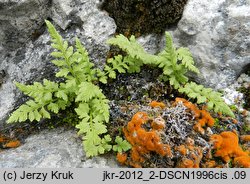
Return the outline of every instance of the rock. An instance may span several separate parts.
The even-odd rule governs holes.
[[[0,168],[58,168],[71,168],[94,167],[104,168],[113,167],[118,167],[113,157],[107,158],[102,157],[98,157],[90,159],[87,159],[83,151],[80,139],[76,135],[76,130],[65,130],[61,128],[58,128],[53,130],[46,130],[42,131],[38,134],[33,135],[27,138],[24,144],[17,148],[13,149],[4,150],[0,152]]]
[[[72,0],[64,0],[63,4],[62,2],[61,4],[60,0],[56,0],[52,1],[52,18],[57,25],[59,25],[64,31],[67,28],[72,21],[70,16],[71,16],[74,10],[74,6],[76,2],[72,2]]]
[[[16,0],[10,0],[8,1],[4,0],[0,0],[0,41],[1,39],[0,46],[0,53],[2,49],[10,50],[14,50],[20,47],[28,41],[26,40],[34,39],[43,32],[42,26],[44,25],[44,21],[49,15],[50,0],[38,1],[40,0],[24,0],[20,1]]]
[[[13,82],[16,81],[28,84],[32,83],[35,81],[42,81],[43,77],[52,78],[54,75],[55,67],[49,62],[50,56],[51,47],[49,45],[49,36],[50,35],[46,34],[39,37],[39,39],[34,42],[30,41],[23,47],[15,51],[10,52],[4,56],[6,57],[1,56],[0,68],[4,70],[6,74],[4,82],[0,89],[0,128],[2,124],[12,109],[21,103],[26,99],[21,99],[21,94],[19,90],[17,90]]]
[[[250,16],[250,1],[248,0],[235,1],[231,0],[216,1],[216,0],[209,1],[189,0],[184,10],[182,18],[178,24],[178,28],[173,33],[175,40],[179,42],[179,46],[184,46],[189,48],[193,54],[201,73],[198,79],[198,81],[206,85],[216,88],[224,88],[228,85],[234,82],[247,66],[249,69],[250,57],[250,51],[249,53],[250,45],[250,26],[249,22]]]

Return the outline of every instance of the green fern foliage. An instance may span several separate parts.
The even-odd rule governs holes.
[[[185,93],[191,98],[197,99],[197,103],[207,103],[209,108],[214,110],[216,112],[221,112],[227,115],[234,117],[233,113],[227,105],[222,98],[220,93],[214,91],[210,88],[206,88],[193,82],[190,83],[188,77],[186,76],[187,72],[191,72],[199,74],[199,70],[195,65],[192,55],[188,48],[181,47],[177,49],[175,47],[170,33],[166,32],[165,34],[166,40],[166,45],[163,51],[156,55],[148,54],[143,48],[136,40],[134,36],[131,36],[129,39],[122,35],[117,36],[108,40],[109,44],[118,46],[122,50],[127,54],[124,56],[119,55],[110,60],[111,63],[119,64],[120,69],[119,72],[122,73],[126,70],[130,73],[140,72],[140,68],[144,65],[149,65],[163,69],[162,70],[162,74],[160,75],[160,79],[164,81],[168,81],[174,88],[179,90],[180,92]],[[110,76],[115,78],[115,72]],[[110,70],[108,67],[108,71]]]
[[[70,103],[68,100],[63,100],[59,94],[63,91],[57,83],[44,79],[42,83],[35,82],[33,85],[25,85],[17,82],[15,83],[18,88],[25,94],[29,96],[34,99],[28,101],[24,104],[22,105],[14,112],[12,114],[8,120],[8,123],[17,122],[23,122],[27,120],[33,121],[35,120],[39,121],[43,118],[50,118],[50,113],[47,111],[55,112],[53,113],[58,113],[59,110],[64,110],[68,105],[69,107]],[[66,94],[65,94],[67,99],[68,98]],[[53,96],[55,96],[54,100]]]
[[[51,114],[56,114],[68,107],[73,107],[79,120],[76,126],[79,135],[82,136],[83,146],[88,157],[99,155],[111,150],[121,152],[131,149],[131,145],[125,140],[118,136],[113,141],[108,134],[108,124],[110,116],[109,111],[109,102],[97,84],[100,82],[106,84],[109,78],[115,79],[118,73],[138,73],[143,65],[149,65],[163,69],[162,70],[161,80],[168,81],[174,88],[179,90],[179,92],[187,94],[190,98],[197,99],[197,103],[207,103],[209,109],[213,109],[216,112],[221,112],[230,116],[234,117],[233,113],[223,100],[220,93],[214,91],[210,88],[206,88],[193,82],[189,82],[186,73],[189,72],[199,73],[198,69],[194,66],[194,61],[190,52],[187,48],[175,48],[170,34],[166,32],[166,45],[164,50],[156,55],[147,53],[141,45],[136,40],[133,35],[129,39],[122,35],[117,36],[108,40],[109,44],[118,46],[126,54],[116,56],[107,60],[107,63],[102,70],[94,67],[94,63],[89,60],[88,53],[77,37],[74,46],[69,46],[68,42],[64,40],[49,21],[45,21],[51,37],[51,45],[55,50],[50,54],[54,58],[51,62],[57,66],[59,71],[54,75],[64,81],[59,83],[44,79],[42,83],[36,82],[30,85],[26,85],[16,82],[16,86],[26,95],[31,98],[10,115],[7,123],[30,121],[39,121],[45,118],[51,118]],[[114,141],[115,145],[112,145]]]
[[[75,111],[80,121],[76,126],[79,130],[78,134],[82,136],[84,148],[87,156],[96,156],[112,149],[112,145],[110,145],[111,139],[109,135],[105,135],[107,132],[106,124],[109,120],[109,102],[98,86],[94,84],[98,79],[98,70],[94,68],[94,64],[90,61],[86,50],[76,37],[75,47],[69,46],[67,41],[64,41],[55,28],[49,21],[45,21],[51,37],[52,46],[55,50],[51,54],[55,59],[51,61],[60,69],[56,74],[56,77],[63,78],[65,82],[59,83],[54,82],[44,79],[43,83],[35,82],[31,85],[25,85],[17,82],[16,85],[24,94],[28,95],[31,99],[14,111],[8,120],[9,123],[16,122],[22,122],[27,120],[34,121],[34,120],[39,121],[43,118],[50,118],[52,113],[56,114],[61,110],[63,110],[73,104],[76,105]],[[118,65],[113,69],[116,70],[121,71]]]
[[[194,66],[194,61],[190,52],[187,48],[182,48],[176,49],[173,44],[172,38],[170,34],[171,33],[166,32],[165,34],[166,38],[166,44],[165,48],[162,52],[158,54],[158,58],[157,63],[158,67],[163,69],[163,73],[160,77],[165,81],[169,81],[172,86],[176,89],[180,88],[181,86],[182,85],[188,82],[188,78],[186,76],[187,71],[191,71],[199,74],[199,70]]]
[[[153,64],[155,59],[155,56],[147,53],[141,45],[136,41],[135,36],[132,35],[129,39],[125,37],[126,36],[120,34],[114,38],[109,39],[107,42],[109,44],[118,46],[118,47],[124,51],[132,58],[136,61],[137,60],[139,60],[138,62],[140,62],[140,60],[144,63],[142,64]]]
[[[113,146],[113,150],[120,153],[125,152],[131,149],[132,147],[128,141],[127,140],[123,140],[120,136],[117,136],[115,140],[115,142],[118,144],[114,145]]]
[[[179,90],[179,92],[187,94],[188,97],[195,99],[197,99],[197,103],[201,104],[202,103],[206,103],[207,101],[207,105],[209,110],[213,110],[216,112],[220,112],[224,114],[228,115],[232,117],[235,117],[234,113],[231,110],[228,106],[224,101],[221,93],[214,91],[210,88],[206,88],[202,85],[199,85],[193,82],[189,82],[191,83],[187,83],[183,88],[182,86]]]

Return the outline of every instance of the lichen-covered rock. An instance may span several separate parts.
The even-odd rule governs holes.
[[[124,34],[134,34],[157,33],[162,33],[167,26],[176,23],[180,19],[185,5],[188,0],[153,0],[155,1],[149,0],[127,0],[123,1],[115,0],[105,0],[102,6],[102,9],[106,10],[110,15],[116,21],[117,27],[117,32]]]
[[[58,128],[53,130],[44,130],[37,134],[31,136],[26,139],[24,144],[17,148],[13,149],[2,150],[0,153],[0,168],[23,168],[21,167],[30,168],[71,168],[94,167],[118,167],[115,162],[113,158],[109,158],[99,157],[91,159],[87,159],[83,151],[80,139],[77,136],[75,130],[65,130],[62,128]]]

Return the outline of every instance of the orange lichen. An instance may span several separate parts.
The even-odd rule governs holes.
[[[239,123],[238,122],[238,120],[234,119],[232,119],[232,122],[235,124]]]
[[[215,134],[210,137],[210,140],[213,144],[213,148],[216,150],[214,156],[217,157],[221,157],[223,160],[224,161],[228,163],[231,159],[233,159],[233,163],[239,167],[250,167],[250,157],[248,152],[241,150],[243,149],[239,146],[238,139],[238,134],[237,136],[236,132],[230,132],[226,131],[228,132],[223,132],[219,134]]]
[[[176,150],[180,152],[180,154],[185,156],[186,155],[188,150],[185,146],[186,145],[181,145],[177,147]]]
[[[181,160],[177,165],[178,168],[199,168],[200,163],[203,156],[202,151],[200,148],[196,147],[193,148],[195,149],[188,151],[191,153],[187,155],[183,158]]]
[[[177,167],[180,168],[193,168],[194,166],[194,162],[192,160],[188,159],[183,159],[178,165]]]
[[[234,159],[234,163],[235,167],[239,167],[250,168],[250,156],[239,156],[241,157],[237,157]]]
[[[244,109],[242,112],[242,114],[245,118],[247,115],[247,113],[248,111]]]
[[[0,144],[2,148],[15,148],[19,146],[20,146],[21,142],[20,144],[20,141],[16,140],[13,140],[10,138],[0,134]]]
[[[170,146],[161,142],[160,134],[160,130],[161,130],[166,126],[162,124],[165,123],[163,119],[157,118],[152,121],[145,112],[137,112],[133,117],[131,121],[127,124],[127,126],[123,128],[123,131],[126,138],[132,146],[132,148],[130,152],[130,159],[127,163],[131,166],[136,167],[140,167],[141,165],[145,160],[145,155],[151,152],[154,152],[164,157],[165,156],[172,156]],[[150,130],[146,130],[142,125],[151,121],[151,126],[153,123],[153,125]]]
[[[117,153],[117,161],[122,164],[126,164],[125,163],[127,159],[127,154],[125,153]]]
[[[182,145],[179,146],[175,148],[181,155],[182,155],[180,160],[177,163],[176,167],[183,168],[199,168],[201,161],[203,157],[203,152],[201,148],[196,146],[195,147],[194,140],[188,137],[186,140],[186,144]]]
[[[17,141],[11,141],[3,145],[4,148],[16,148],[20,146],[20,141],[16,140]]]
[[[6,140],[2,137],[0,137],[0,143],[4,142]]]
[[[215,168],[217,164],[216,163],[214,160],[212,160],[205,162],[204,165],[205,168]]]
[[[186,107],[193,113],[195,118],[197,122],[194,126],[194,130],[203,134],[205,133],[205,131],[203,127],[207,126],[212,127],[214,125],[215,121],[208,111],[207,111],[204,109],[200,110],[197,106],[183,98],[176,98],[176,103],[181,102],[182,102],[185,107]]]
[[[0,143],[4,143],[4,142],[8,141],[8,137],[7,139],[4,135],[3,137],[0,133]]]
[[[159,107],[163,109],[167,106],[162,102],[152,101],[150,104],[151,107],[156,108],[154,107]]]

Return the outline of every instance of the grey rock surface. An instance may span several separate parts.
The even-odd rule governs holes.
[[[173,36],[180,46],[189,47],[194,56],[201,73],[199,77],[199,82],[217,88],[224,88],[235,81],[240,74],[246,69],[250,62],[250,0],[213,0],[209,1],[189,0],[187,5],[185,8],[182,18],[178,24],[178,28],[173,32]]]
[[[13,82],[15,81],[22,82],[27,84],[31,83],[36,80],[37,81],[41,81],[44,76],[49,77],[53,76],[54,71],[54,67],[49,61],[50,56],[49,55],[50,48],[49,43],[49,35],[42,35],[35,42],[29,41],[25,47],[17,49],[16,51],[10,52],[8,54],[0,56],[1,60],[0,61],[0,68],[4,71],[6,75],[0,89],[0,122],[4,120],[7,116],[10,111],[17,105],[18,101],[22,101],[21,97],[21,93],[17,90]]]
[[[37,0],[21,0],[23,1],[17,0],[0,0],[0,52],[2,49],[11,50],[15,50],[20,47],[28,41],[26,40],[34,39],[36,36],[36,34],[40,34],[43,32],[42,27],[44,24],[44,20],[49,16],[50,12],[50,0],[45,0],[41,1]]]
[[[59,168],[81,168],[92,167],[99,168],[118,167],[115,161],[114,157],[105,158],[103,157],[98,157],[90,159],[87,159],[83,151],[81,141],[77,136],[75,130],[65,130],[62,128],[58,128],[53,130],[45,130],[37,134],[31,136],[26,139],[24,144],[19,147],[15,149],[11,149],[5,150],[0,152],[0,168]]]

